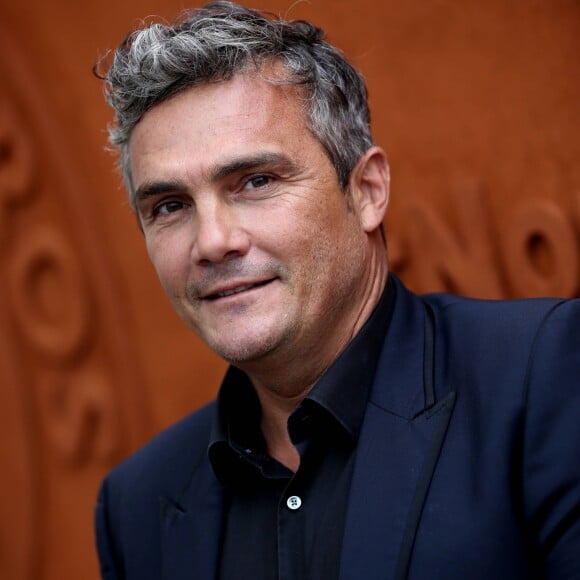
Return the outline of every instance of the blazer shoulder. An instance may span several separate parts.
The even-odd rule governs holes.
[[[577,360],[579,356],[577,340],[573,338],[580,311],[580,300],[558,299],[549,298],[494,301],[469,299],[444,295],[429,295],[422,298],[431,308],[434,314],[436,331],[436,344],[439,375],[443,381],[464,393],[468,384],[473,397],[476,393],[485,398],[510,398],[514,407],[525,400],[530,375],[537,376],[543,366],[557,365],[564,351]],[[548,335],[552,348],[543,346]]]
[[[576,299],[552,298],[533,298],[506,300],[483,300],[445,294],[429,294],[421,297],[424,302],[430,306],[439,322],[443,324],[460,327],[467,332],[471,331],[483,336],[489,333],[496,336],[498,332],[505,332],[509,335],[516,335],[521,332],[527,334],[538,332],[545,321],[549,319],[556,310],[564,309],[572,312],[580,307],[580,300]]]

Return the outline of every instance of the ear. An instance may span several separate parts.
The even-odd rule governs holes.
[[[381,148],[373,146],[364,153],[351,173],[349,186],[353,208],[359,215],[364,230],[369,234],[380,227],[384,218],[388,204],[390,179],[387,158],[385,153]]]

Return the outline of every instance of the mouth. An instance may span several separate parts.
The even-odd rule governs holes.
[[[265,280],[241,285],[221,290],[217,292],[211,293],[203,297],[204,300],[208,300],[213,301],[249,291],[254,289],[259,288],[271,283],[275,278]]]

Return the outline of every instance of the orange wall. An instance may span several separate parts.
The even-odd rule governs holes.
[[[8,580],[89,580],[98,578],[92,540],[92,509],[99,480],[113,464],[161,428],[208,400],[217,388],[224,365],[182,327],[167,302],[148,263],[141,236],[128,209],[110,154],[105,152],[105,126],[111,117],[101,98],[101,88],[90,72],[96,57],[115,44],[141,18],[155,13],[169,18],[185,6],[176,0],[28,1],[25,8],[15,1],[0,0],[0,474],[0,578]],[[580,105],[579,100],[580,4],[575,0],[505,2],[501,0],[370,1],[318,0],[296,3],[273,0],[256,2],[257,6],[319,23],[365,74],[370,88],[375,139],[386,148],[392,163],[392,202],[387,224],[392,265],[416,291],[448,289],[480,297],[507,297],[543,294],[570,296],[580,294]]]

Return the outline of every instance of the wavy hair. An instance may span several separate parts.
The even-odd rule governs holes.
[[[280,62],[284,65],[285,78],[267,79],[274,83],[296,84],[304,88],[308,129],[323,146],[335,168],[340,186],[345,191],[352,170],[360,157],[373,143],[371,134],[367,90],[362,76],[346,59],[342,52],[327,42],[323,31],[306,21],[287,21],[225,1],[217,1],[187,12],[173,24],[154,23],[130,33],[113,53],[106,71],[102,74],[103,62],[96,64],[96,75],[104,81],[105,100],[115,110],[115,121],[109,128],[109,141],[120,153],[119,164],[132,205],[134,192],[130,170],[129,143],[132,129],[150,108],[188,87],[216,81],[225,81],[246,70],[260,70],[263,64]]]

